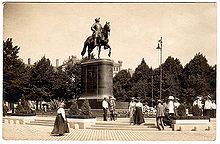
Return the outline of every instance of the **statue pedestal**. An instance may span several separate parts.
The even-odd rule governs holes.
[[[101,102],[105,96],[106,97],[113,96],[113,61],[112,61],[109,59],[95,59],[93,60],[89,60],[81,64],[82,70],[82,95],[80,98],[80,100],[84,99],[88,99],[91,107],[93,109],[97,109],[102,108],[101,106]]]

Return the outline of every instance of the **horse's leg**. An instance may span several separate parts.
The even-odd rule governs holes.
[[[91,59],[91,55],[92,49],[91,43],[89,46],[88,44],[88,59]]]
[[[109,53],[108,55],[110,58],[111,54],[111,48],[109,44],[106,44],[105,48],[106,46],[106,49],[109,48]]]
[[[100,44],[98,47],[98,59],[100,59],[101,46]]]
[[[82,57],[83,57],[86,52],[86,48],[88,44],[87,45],[87,40],[86,42],[85,40],[83,49],[81,53]]]

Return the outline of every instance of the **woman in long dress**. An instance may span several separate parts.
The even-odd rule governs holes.
[[[136,109],[135,114],[136,116],[135,120],[135,124],[139,125],[143,123],[144,123],[143,110],[143,105],[140,101],[140,99],[138,99],[138,102],[136,104]]]
[[[129,105],[129,113],[130,123],[131,125],[134,124],[135,114],[134,116],[135,112],[135,108],[136,102],[135,103],[134,99],[133,97]]]
[[[64,135],[64,133],[69,133],[69,129],[67,123],[66,117],[65,115],[65,111],[63,107],[64,107],[64,103],[61,103],[57,111],[57,115],[55,121],[53,131],[52,130],[51,134],[58,134],[60,136]]]

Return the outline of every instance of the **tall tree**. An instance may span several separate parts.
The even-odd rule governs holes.
[[[187,89],[191,88],[194,91],[192,96],[193,98],[191,99],[195,99],[196,96],[206,96],[207,94],[211,94],[210,91],[211,93],[210,78],[212,69],[209,65],[206,58],[201,53],[197,53],[191,61],[185,65],[183,72],[184,81],[182,87],[187,90]],[[212,77],[211,79],[213,79]],[[214,78],[214,75],[213,76]]]
[[[68,78],[69,82],[68,80],[67,94],[68,98],[79,98],[81,93],[82,93],[81,84],[81,61],[71,64],[68,64],[65,68],[65,73]]]
[[[24,87],[27,82],[25,65],[19,57],[18,55],[19,51],[20,48],[17,46],[13,46],[13,43],[11,38],[9,38],[5,41],[3,41],[3,99],[9,102],[17,102],[21,97],[24,92]]]
[[[210,94],[211,94],[213,99],[216,99],[216,80],[217,82],[216,75],[217,65],[213,65],[215,66],[211,67],[211,73],[210,71],[209,81],[208,79],[210,86],[210,91],[211,89]]]
[[[145,58],[143,58],[140,65],[136,68],[134,74],[133,74],[131,79],[132,87],[132,95],[135,97],[139,97],[143,100],[141,101],[149,101],[151,98],[151,91],[152,91],[151,87],[153,72],[152,68],[149,68],[149,67],[146,63],[144,59]]]
[[[134,74],[132,76],[132,81],[135,83],[142,80],[147,80],[147,82],[150,82],[151,81],[151,77],[153,73],[153,72],[152,68],[149,68],[149,67],[146,63],[144,59],[145,58],[143,58],[140,65],[138,65],[138,66],[135,70]]]
[[[50,60],[45,58],[45,55],[42,59],[35,63],[34,64],[32,69],[30,78],[31,92],[31,99],[37,100],[36,101],[36,107],[38,110],[38,102],[44,100],[48,101],[52,95],[52,88],[54,80],[54,69],[50,62]]]
[[[130,73],[126,70],[122,70],[118,73],[117,73],[113,79],[113,94],[119,102],[120,101],[128,101],[129,98],[127,97],[129,96],[128,93],[131,89],[130,90],[131,86],[130,81],[131,77]]]
[[[163,91],[162,93],[162,97],[166,99],[169,95],[174,95],[172,96],[178,97],[180,98],[182,93],[181,82],[181,76],[183,69],[183,67],[178,59],[174,59],[173,57],[169,56],[165,61],[163,65],[162,66],[163,70],[161,71],[163,72],[162,77],[163,82],[162,83],[162,87]]]
[[[55,72],[54,76],[54,80],[52,84],[53,84],[52,89],[52,99],[69,99],[69,84],[71,83],[71,79],[66,75],[65,70],[64,72],[60,66]]]
[[[132,89],[132,93],[134,97],[138,97],[143,101],[141,102],[146,102],[150,103],[151,101],[151,91],[152,91],[151,87],[151,83],[150,83],[146,80],[141,80],[143,81],[139,81],[133,85]]]

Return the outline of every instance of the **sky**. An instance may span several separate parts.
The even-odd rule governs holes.
[[[3,8],[3,39],[12,38],[14,45],[20,46],[19,56],[26,64],[29,57],[32,64],[40,59],[44,56],[50,59],[53,66],[58,58],[60,64],[70,56],[74,55],[81,59],[80,54],[82,50],[84,41],[92,34],[91,27],[96,17],[102,18],[100,22],[103,26],[107,20],[111,25],[111,31],[109,39],[109,44],[112,48],[112,52],[111,59],[117,62],[119,60],[123,61],[123,69],[130,68],[134,70],[141,62],[142,58],[144,58],[148,66],[156,69],[160,63],[160,51],[156,49],[158,41],[162,35],[163,39],[162,62],[169,56],[179,59],[183,67],[187,63],[199,52],[203,54],[207,59],[209,64],[213,65],[217,63],[217,5],[214,3],[92,3],[41,3],[6,3]],[[107,58],[108,50],[102,50],[101,58]],[[97,51],[95,48],[95,55]]]

